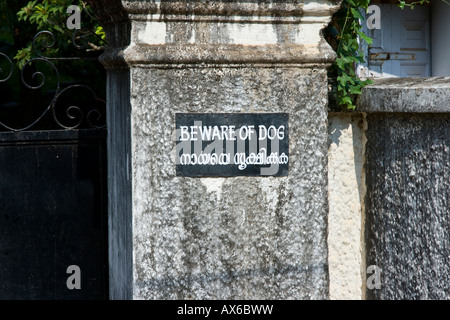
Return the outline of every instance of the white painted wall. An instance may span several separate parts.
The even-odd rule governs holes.
[[[328,235],[330,291],[330,300],[359,300],[364,299],[364,292],[365,276],[364,269],[363,224],[364,220],[362,208],[365,190],[365,184],[363,171],[364,139],[364,120],[361,114],[352,115],[338,113],[329,115],[329,143],[328,166],[328,194],[329,202]]]

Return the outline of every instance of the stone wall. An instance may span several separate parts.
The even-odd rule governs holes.
[[[102,60],[108,71],[109,150],[110,194],[110,296],[114,299],[328,299],[329,293],[327,230],[327,139],[327,68],[336,56],[320,34],[339,5],[336,1],[213,1],[121,1],[91,0],[102,19],[110,42]],[[219,176],[193,177],[176,175],[176,115],[184,113],[195,114],[264,114],[273,112],[287,114],[289,121],[289,172],[282,176]]]
[[[374,84],[364,88],[356,113],[330,113],[330,136],[328,169],[329,203],[328,231],[330,290],[330,299],[449,299],[450,293],[447,285],[449,277],[448,258],[450,254],[449,248],[450,176],[450,87],[449,78],[404,79],[377,79]]]
[[[106,27],[109,44],[102,60],[108,71],[108,127],[110,298],[115,299],[380,299],[448,298],[448,278],[449,149],[449,78],[381,80],[363,90],[357,113],[328,113],[327,68],[336,56],[319,34],[339,5],[337,1],[268,1],[270,5],[254,1],[148,1],[90,0]],[[289,172],[282,176],[179,176],[176,170],[176,114],[287,113],[289,120]]]
[[[147,108],[136,108],[132,111],[134,170],[133,176],[134,206],[133,240],[135,267],[134,280],[136,297],[168,299],[182,298],[205,299],[284,299],[326,298],[328,293],[326,231],[326,143],[327,139],[325,106],[321,99],[325,94],[326,72],[317,70],[270,68],[197,68],[199,69],[132,70],[135,83],[132,105]],[[289,112],[290,156],[291,162],[288,177],[234,177],[186,178],[176,176],[173,155],[174,113],[179,112],[246,112],[251,111],[256,113],[269,112]]]
[[[360,110],[367,112],[366,174],[367,192],[365,210],[365,237],[367,265],[375,265],[379,268],[381,276],[380,289],[366,291],[368,299],[448,299],[450,295],[448,284],[450,269],[448,262],[450,254],[449,216],[450,208],[450,78],[430,78],[428,79],[394,79],[380,80],[366,90]]]

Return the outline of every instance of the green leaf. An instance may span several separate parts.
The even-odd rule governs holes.
[[[338,34],[334,34],[330,31],[333,37],[337,42],[335,49],[337,53],[337,58],[331,69],[336,75],[336,88],[333,92],[340,107],[349,110],[354,110],[356,107],[354,102],[357,95],[360,95],[363,87],[371,83],[370,79],[363,81],[356,76],[354,68],[356,64],[364,62],[364,55],[360,48],[360,42],[365,41],[368,45],[373,43],[372,38],[363,32],[361,24],[363,23],[364,17],[362,13],[366,11],[370,3],[370,0],[343,0],[340,10],[333,16],[333,21],[337,22],[336,30],[339,30]]]
[[[358,34],[366,43],[371,44],[373,43],[373,39],[362,32],[363,31],[358,30]]]
[[[17,65],[19,69],[23,69],[23,68],[27,62],[31,59],[31,54],[32,50],[31,43],[30,45],[22,49],[18,50],[16,54],[13,58],[15,60],[17,60]]]
[[[349,81],[350,83],[352,79],[347,74],[343,74],[343,75],[337,77],[337,80],[341,86],[345,86]]]
[[[360,13],[358,9],[354,8],[351,8],[351,10],[353,17],[357,18],[358,19],[364,20],[364,18],[361,13]]]
[[[59,32],[62,33],[64,33],[64,30],[60,27],[58,25],[54,25],[54,29]]]
[[[362,87],[360,86],[351,86],[349,90],[350,93],[354,95],[358,95],[362,93],[361,92]]]

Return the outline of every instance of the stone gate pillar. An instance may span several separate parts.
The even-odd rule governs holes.
[[[328,299],[327,226],[327,68],[336,56],[320,34],[338,7],[337,1],[222,0],[214,1],[180,1],[90,0],[102,20],[110,44],[102,59],[108,71],[108,117],[110,298],[116,299]]]

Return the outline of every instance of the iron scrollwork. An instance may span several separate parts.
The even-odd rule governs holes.
[[[9,65],[9,71],[7,72],[4,71],[3,68],[0,67],[0,82],[4,82],[8,81],[11,77],[13,72],[13,64],[10,58],[5,54],[1,52],[0,51],[0,55],[1,59],[6,59],[6,61]],[[4,78],[1,77],[4,76]],[[6,77],[5,75],[6,73]]]
[[[93,60],[98,60],[98,56],[82,57],[52,57],[46,55],[41,51],[55,47],[55,35],[49,31],[41,31],[33,37],[32,47],[35,57],[26,62],[20,72],[20,81],[22,86],[31,93],[44,90],[44,85],[51,83],[52,89],[45,88],[45,100],[49,101],[26,123],[12,125],[8,123],[7,115],[14,112],[4,112],[0,114],[0,129],[17,132],[31,130],[43,122],[44,117],[53,119],[52,127],[59,130],[102,128],[106,127],[105,110],[106,103],[104,99],[99,98],[90,86],[82,82],[62,83],[57,65],[62,62]],[[5,54],[0,52],[0,58],[3,62],[0,66],[0,84],[5,83],[10,80],[13,76],[15,66],[11,59]],[[72,36],[72,43],[76,49],[85,49],[88,44],[87,40],[81,44],[76,42],[83,39],[92,32],[84,30],[75,30]],[[2,64],[8,67],[1,68]],[[46,79],[51,77],[51,82]],[[30,110],[36,111],[34,107]]]

